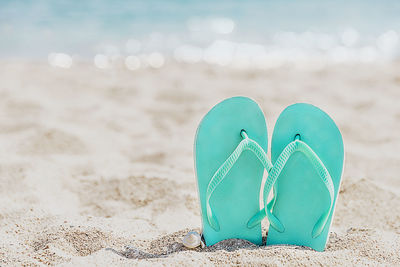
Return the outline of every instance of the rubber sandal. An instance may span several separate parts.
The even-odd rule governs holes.
[[[344,156],[343,140],[340,132],[333,120],[324,112],[313,105],[305,104],[296,104],[290,106],[283,111],[277,120],[273,134],[271,152],[273,167],[268,176],[264,189],[264,204],[272,188],[274,193],[274,198],[249,222],[255,224],[267,214],[270,225],[267,240],[267,245],[283,244],[305,246],[309,247],[317,251],[324,251],[327,242],[342,175]]]
[[[256,223],[248,228],[249,219],[260,210],[259,201],[261,184],[265,167],[268,171],[272,166],[264,152],[267,148],[267,129],[264,115],[259,106],[251,99],[244,97],[233,97],[223,101],[211,109],[202,120],[197,130],[194,150],[195,164],[202,215],[203,234],[206,245],[210,246],[222,240],[235,238],[247,240],[258,245],[262,245],[261,223]]]

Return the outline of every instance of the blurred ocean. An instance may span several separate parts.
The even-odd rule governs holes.
[[[74,61],[91,60],[98,68],[107,68],[112,66],[113,62],[122,60],[129,69],[136,69],[143,66],[161,67],[168,59],[192,63],[204,61],[211,64],[230,65],[240,67],[274,67],[289,63],[298,64],[324,64],[328,62],[369,62],[397,60],[400,56],[400,1],[396,0],[379,1],[373,0],[336,1],[314,0],[296,1],[292,0],[270,1],[253,0],[243,1],[212,0],[194,1],[175,0],[171,1],[153,0],[141,1],[107,0],[88,0],[84,1],[62,0],[0,0],[0,58],[13,58],[46,59],[52,65],[62,67],[70,67]]]

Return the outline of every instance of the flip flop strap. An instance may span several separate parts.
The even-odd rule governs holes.
[[[266,156],[266,154],[260,145],[255,141],[249,138],[243,129],[241,133],[242,140],[233,152],[225,161],[219,168],[215,173],[211,179],[207,187],[206,196],[206,202],[207,218],[210,225],[215,231],[219,231],[220,227],[217,219],[215,215],[212,211],[210,204],[210,199],[213,193],[218,186],[223,180],[244,151],[248,150],[254,153],[258,159],[268,171],[273,167],[271,163]]]
[[[259,212],[249,221],[248,226],[251,228],[266,216],[267,216],[271,226],[279,232],[284,232],[285,230],[284,226],[276,216],[271,213],[271,210],[274,205],[275,197],[271,202],[267,204],[266,200],[277,179],[291,156],[296,152],[301,152],[309,159],[315,169],[329,192],[330,200],[329,208],[323,213],[314,226],[312,233],[312,237],[315,238],[319,236],[322,232],[328,219],[333,206],[334,196],[334,185],[331,176],[323,163],[316,153],[305,143],[298,138],[287,145],[280,155],[269,173],[264,189],[264,201],[265,205],[264,209]]]

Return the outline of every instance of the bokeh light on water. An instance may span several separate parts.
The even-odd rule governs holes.
[[[302,1],[261,1],[257,0],[241,1],[181,1],[177,0],[171,1],[152,0],[146,1],[101,0],[75,1],[62,1],[34,0],[19,1],[3,0],[0,4],[0,58],[11,58],[46,59],[51,66],[64,69],[73,68],[76,60],[91,62],[99,69],[111,69],[117,66],[124,66],[129,70],[133,71],[143,68],[160,68],[173,61],[188,63],[204,63],[241,69],[248,68],[273,68],[285,65],[306,65],[323,66],[327,64],[360,62],[365,63],[384,62],[398,60],[400,56],[400,1],[393,0],[379,1],[366,0],[347,1],[343,0],[331,1],[306,0]]]

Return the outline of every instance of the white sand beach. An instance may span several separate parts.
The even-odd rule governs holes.
[[[332,65],[310,70],[285,66],[267,70],[236,70],[201,64],[188,65],[168,62],[160,69],[140,69],[133,72],[120,67],[101,71],[88,63],[76,63],[69,69],[54,68],[44,62],[1,60],[0,65],[0,266],[29,266],[56,265],[66,266],[207,265],[324,265],[347,266],[352,265],[395,266],[400,264],[400,63]],[[289,105],[298,102],[308,102],[326,111],[337,123],[342,133],[345,145],[345,168],[329,241],[325,252],[318,252],[302,247],[278,246],[256,246],[245,241],[227,240],[209,248],[189,250],[181,245],[182,237],[191,229],[200,231],[201,223],[193,161],[193,144],[196,128],[201,119],[212,106],[225,98],[237,95],[248,96],[257,101],[265,112],[270,138],[276,120],[282,110]],[[266,239],[268,226],[265,222],[263,235]]]

